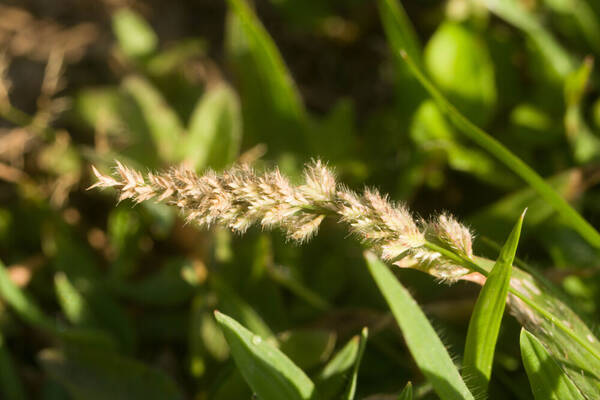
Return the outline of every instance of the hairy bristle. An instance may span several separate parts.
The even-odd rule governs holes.
[[[165,172],[143,174],[117,162],[114,176],[101,174],[96,168],[92,167],[98,181],[89,188],[113,187],[120,192],[119,201],[130,199],[136,203],[149,200],[169,203],[179,208],[185,216],[187,221],[206,227],[221,225],[241,234],[253,225],[259,225],[264,229],[280,228],[291,241],[304,242],[314,236],[326,215],[332,215],[348,225],[352,233],[376,250],[383,259],[393,262],[408,256],[419,263],[430,273],[444,280],[453,280],[468,272],[445,259],[442,255],[425,249],[426,239],[425,233],[433,232],[437,241],[471,258],[471,235],[468,229],[447,214],[443,214],[430,224],[418,224],[405,206],[390,201],[388,197],[368,188],[360,195],[338,184],[334,172],[318,159],[305,168],[303,183],[295,187],[277,168],[259,174],[247,165],[235,166],[219,174],[210,170],[200,176],[190,170],[175,168]]]

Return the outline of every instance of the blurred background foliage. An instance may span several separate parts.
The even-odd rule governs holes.
[[[211,311],[217,308],[275,344],[312,377],[325,380],[327,361],[364,325],[371,329],[358,379],[358,398],[385,399],[413,380],[415,399],[436,398],[409,356],[398,330],[365,267],[360,245],[334,223],[324,223],[319,236],[303,247],[286,243],[282,235],[253,229],[242,239],[218,227],[207,233],[187,224],[167,205],[116,203],[114,192],[89,191],[91,162],[107,172],[115,159],[146,171],[183,163],[199,172],[209,168],[220,170],[235,162],[250,162],[259,169],[276,165],[293,178],[298,178],[303,164],[316,156],[328,162],[349,187],[375,186],[425,218],[447,209],[468,223],[477,234],[477,253],[493,257],[523,208],[529,207],[519,254],[576,300],[583,317],[597,322],[600,302],[599,255],[520,180],[488,153],[462,137],[413,77],[396,52],[404,38],[393,29],[405,16],[396,1],[285,0],[173,1],[110,0],[4,1],[0,8],[0,257],[5,266],[0,271],[0,391],[6,399],[250,399],[251,393],[229,356],[229,349]],[[470,119],[489,132],[540,173],[596,227],[600,222],[600,80],[593,61],[600,53],[600,4],[592,0],[430,0],[403,2],[415,30],[413,47],[407,49],[449,99]],[[448,287],[417,271],[395,271],[413,292],[453,353],[460,354],[478,288],[465,282]],[[518,351],[519,325],[510,317],[504,318],[490,390],[490,399],[532,399]],[[328,389],[333,397],[341,388],[335,379]],[[337,369],[342,378],[351,370]]]

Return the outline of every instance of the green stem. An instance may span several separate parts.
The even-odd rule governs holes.
[[[457,110],[442,94],[424,74],[406,52],[402,50],[401,55],[408,65],[411,71],[436,102],[441,109],[452,121],[460,131],[499,160],[527,183],[559,213],[563,216],[568,223],[584,238],[596,248],[600,248],[600,233],[590,224],[535,171],[497,140],[475,125]]]
[[[509,288],[509,292],[517,297],[534,310],[551,322],[578,343],[595,357],[600,360],[600,355],[595,349],[591,347],[587,341],[583,339],[573,331],[559,319],[557,318],[535,302],[524,295],[516,289],[511,286]],[[489,273],[488,270],[469,259],[453,252],[434,243],[426,242],[424,247],[441,254],[445,257],[470,270],[481,274],[487,277]]]

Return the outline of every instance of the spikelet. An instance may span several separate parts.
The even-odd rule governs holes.
[[[472,246],[472,234],[468,228],[461,224],[452,216],[446,213],[443,213],[428,224],[428,229],[432,231],[433,235],[432,236],[443,245],[449,248],[455,252],[471,259],[473,255]]]
[[[120,192],[119,200],[130,199],[137,203],[151,199],[174,205],[182,211],[188,221],[204,227],[215,225],[225,226],[241,234],[254,225],[259,225],[264,229],[280,229],[292,240],[302,243],[314,236],[326,215],[332,215],[348,225],[352,233],[379,253],[380,257],[401,266],[412,265],[446,281],[454,281],[469,271],[452,263],[440,254],[426,249],[426,234],[452,250],[468,257],[472,256],[470,231],[448,214],[442,214],[434,222],[418,224],[405,206],[390,201],[388,197],[375,190],[365,189],[361,195],[338,184],[333,172],[317,159],[304,169],[304,183],[295,187],[276,169],[259,174],[247,165],[236,166],[219,174],[209,170],[200,176],[189,170],[175,168],[160,174],[149,173],[144,175],[117,162],[115,177],[103,175],[93,166],[93,172],[99,180],[89,188],[113,187]]]

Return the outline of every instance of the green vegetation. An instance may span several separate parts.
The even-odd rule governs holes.
[[[600,399],[600,343],[594,333],[600,312],[600,79],[593,60],[600,55],[600,7],[593,0],[448,0],[440,2],[293,0],[160,3],[131,1],[127,8],[99,1],[92,16],[82,8],[57,5],[51,13],[36,0],[29,9],[5,5],[0,8],[0,398],[57,400],[174,399],[346,400],[355,399]]]

